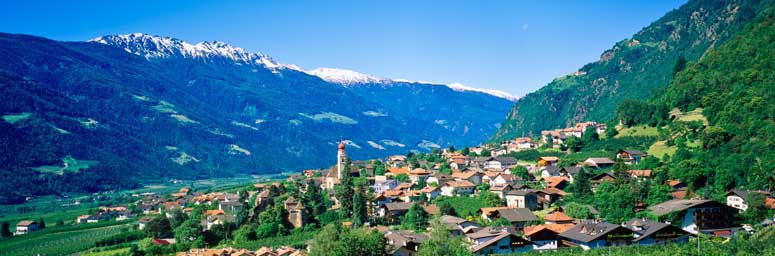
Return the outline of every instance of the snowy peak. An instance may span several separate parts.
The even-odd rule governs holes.
[[[506,92],[498,90],[486,89],[476,88],[467,86],[460,83],[453,83],[451,84],[447,84],[446,86],[456,91],[467,91],[478,92],[483,93],[502,98],[512,101],[515,101],[519,98],[516,96],[514,96]]]
[[[340,84],[345,85],[360,84],[377,83],[385,83],[390,82],[390,80],[369,75],[349,70],[330,68],[320,68],[312,70],[305,72],[311,75],[319,77],[324,80],[328,82]]]
[[[239,47],[232,46],[223,42],[215,41],[192,44],[176,38],[158,36],[140,33],[122,35],[111,35],[98,37],[88,41],[121,48],[130,53],[142,56],[148,59],[161,58],[188,58],[201,59],[206,61],[211,60],[228,60],[243,64],[252,64],[264,66],[270,69],[285,69],[302,70],[294,65],[288,65],[277,63],[268,56],[260,53],[251,53]]]

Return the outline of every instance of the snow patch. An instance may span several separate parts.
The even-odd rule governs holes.
[[[242,154],[246,155],[247,156],[251,155],[251,152],[245,149],[240,147],[240,146],[235,144],[231,144],[230,146],[229,144],[229,154],[233,155]]]
[[[467,86],[460,83],[452,83],[445,85],[448,87],[456,91],[467,91],[483,93],[502,98],[512,101],[515,101],[519,98],[510,94],[499,90],[487,89],[476,88]]]
[[[247,128],[256,131],[258,131],[258,128],[255,127],[248,124],[236,121],[232,121],[231,123],[232,125],[244,128]]]
[[[368,111],[363,112],[364,115],[374,117],[384,117],[389,115],[380,111],[376,111],[370,110]]]
[[[396,141],[387,139],[382,139],[384,140],[380,140],[380,144],[381,143],[387,146],[404,147],[405,147],[405,144],[400,143]]]
[[[373,76],[357,72],[350,70],[330,68],[318,68],[310,71],[304,71],[308,74],[319,77],[324,80],[328,82],[340,84],[345,85],[360,84],[375,83],[388,83],[392,80]]]
[[[367,141],[368,144],[372,147],[376,149],[385,150],[385,149],[386,148],[381,145],[373,141]]]
[[[302,116],[319,122],[325,120],[336,123],[348,124],[349,125],[354,125],[358,123],[358,121],[346,116],[339,114],[331,112],[325,112],[313,115],[305,113],[298,113]]]

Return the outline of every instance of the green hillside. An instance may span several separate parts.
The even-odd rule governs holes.
[[[770,1],[747,0],[717,1],[693,0],[667,14],[628,39],[618,42],[610,49],[601,54],[600,60],[586,65],[572,74],[558,78],[537,91],[527,95],[518,101],[493,139],[498,140],[531,134],[538,134],[541,130],[565,127],[575,122],[589,120],[603,122],[614,118],[616,106],[625,99],[648,99],[657,91],[664,88],[672,79],[676,66],[681,67],[681,62],[699,60],[709,49],[722,44],[732,37],[754,18]]]

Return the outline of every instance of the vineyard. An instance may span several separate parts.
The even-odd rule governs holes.
[[[109,226],[99,227],[69,231],[45,233],[43,234],[32,234],[16,237],[6,240],[0,242],[0,256],[25,255],[65,255],[82,251],[94,247],[96,241],[117,235],[125,231],[130,225],[115,225]]]

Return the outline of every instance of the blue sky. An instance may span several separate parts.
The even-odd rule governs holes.
[[[539,88],[557,77],[574,71],[589,62],[597,60],[602,52],[617,41],[627,38],[671,10],[679,7],[686,0],[634,1],[386,1],[279,1],[27,1],[5,2],[0,10],[0,32],[31,34],[59,40],[80,41],[103,35],[138,32],[175,37],[191,42],[218,40],[256,52],[262,52],[283,63],[295,64],[307,69],[322,67],[342,68],[383,77],[446,83],[458,82],[469,86],[501,90],[517,95],[523,95]]]

